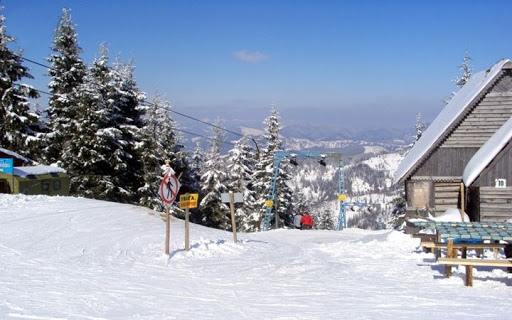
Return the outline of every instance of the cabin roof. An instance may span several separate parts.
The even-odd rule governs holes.
[[[463,181],[466,186],[471,185],[491,162],[507,144],[512,138],[512,117],[492,135],[489,139],[475,154],[470,160],[466,166],[463,173]]]
[[[512,68],[512,64],[511,60],[505,59],[498,62],[489,69],[474,74],[468,81],[455,95],[423,133],[421,137],[409,151],[400,164],[395,174],[394,181],[396,183],[401,182],[407,178],[422,162],[448,133],[448,131],[466,110],[473,104],[480,93],[497,79],[504,68]]]
[[[30,175],[40,175],[54,173],[66,173],[66,170],[55,166],[39,165],[35,165],[37,166],[30,166],[14,167],[13,170],[13,175],[25,178]]]

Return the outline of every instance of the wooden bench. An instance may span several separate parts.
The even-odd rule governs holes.
[[[453,265],[462,265],[466,266],[466,286],[473,286],[473,266],[480,266],[501,267],[505,267],[509,268],[512,267],[512,261],[508,260],[500,259],[502,260],[494,259],[477,259],[455,258],[438,258],[438,263],[446,265],[446,267]],[[451,277],[451,269],[448,273],[448,268],[447,267],[447,277]]]

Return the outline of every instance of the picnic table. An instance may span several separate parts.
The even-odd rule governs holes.
[[[497,250],[501,248],[506,248],[512,244],[512,223],[500,222],[444,222],[428,220],[429,221],[419,221],[410,221],[414,226],[432,229],[436,230],[436,242],[432,243],[424,243],[425,246],[436,249],[446,248],[446,257],[440,257],[436,253],[438,263],[445,265],[445,272],[448,278],[452,275],[451,268],[452,265],[462,265],[466,266],[466,286],[473,286],[473,276],[472,274],[473,266],[507,267],[510,272],[512,269],[512,261],[505,259],[498,259]],[[479,248],[482,249],[486,248],[493,249],[495,254],[495,259],[467,259],[467,248],[475,249]],[[459,258],[457,249],[461,249],[461,257]],[[490,243],[484,243],[487,239]],[[500,243],[502,241],[507,243]]]

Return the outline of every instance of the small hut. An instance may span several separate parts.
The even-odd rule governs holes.
[[[0,148],[0,159],[12,159],[13,167],[9,172],[0,171],[0,193],[9,193],[16,194],[20,193],[30,195],[40,194],[51,195],[69,195],[69,177],[64,169],[54,166],[40,165],[42,164],[32,165],[34,162],[12,151],[6,149]]]

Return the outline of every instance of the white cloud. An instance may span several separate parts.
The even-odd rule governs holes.
[[[260,62],[268,59],[267,55],[260,52],[248,52],[248,51],[244,49],[234,52],[233,55],[234,57],[239,60],[250,63],[258,63]]]

